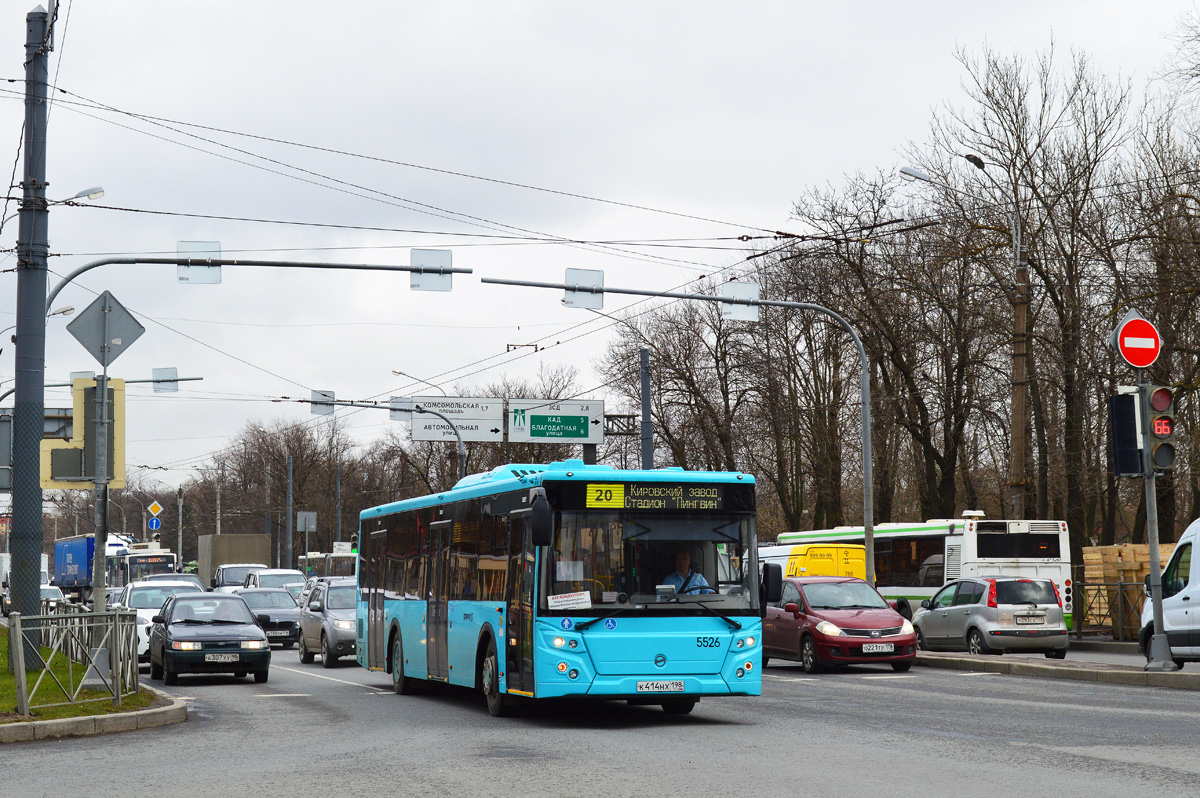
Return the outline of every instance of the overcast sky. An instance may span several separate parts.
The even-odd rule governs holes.
[[[592,365],[607,343],[606,318],[561,307],[559,292],[480,285],[481,275],[561,282],[566,267],[604,269],[608,285],[669,290],[738,262],[745,255],[720,238],[773,230],[802,231],[788,217],[793,203],[809,186],[838,185],[849,172],[897,169],[906,143],[924,141],[933,109],[964,102],[956,46],[1033,56],[1054,41],[1064,62],[1073,48],[1091,53],[1098,68],[1143,86],[1171,56],[1177,20],[1192,2],[827,3],[775,2],[247,2],[89,3],[62,0],[50,70],[60,91],[50,111],[48,173],[52,200],[98,184],[108,192],[96,205],[178,214],[301,222],[307,226],[66,207],[50,212],[51,267],[59,275],[107,253],[174,254],[177,240],[218,240],[227,256],[407,265],[410,247],[453,249],[454,265],[473,269],[448,294],[411,292],[406,275],[226,268],[221,286],[180,286],[172,266],[103,267],[75,281],[57,302],[81,309],[108,288],[148,329],[111,369],[111,376],[138,379],[165,365],[204,379],[171,396],[129,386],[127,462],[168,468],[146,472],[168,485],[178,484],[251,420],[310,419],[308,405],[270,403],[321,388],[355,400],[434,391],[390,373],[393,368],[439,383],[449,392],[477,389],[503,375],[532,376],[540,363],[576,365],[581,389],[601,385]],[[6,3],[0,33],[0,86],[0,170],[11,170],[21,132],[24,20],[30,4]],[[47,380],[97,366],[56,317],[48,322]],[[684,239],[697,248],[567,246],[526,241],[532,236],[609,242]],[[367,443],[388,428],[387,413],[364,411],[345,415],[355,438]],[[15,272],[0,272],[0,328],[15,323]],[[12,386],[13,348],[4,334],[0,391]],[[47,389],[47,407],[70,406],[68,391]],[[301,147],[186,126],[178,122],[308,145]],[[15,218],[0,232],[0,248],[16,244]],[[12,269],[16,256],[0,253],[0,269]],[[606,313],[631,302],[610,296]],[[516,183],[610,202],[506,185]]]

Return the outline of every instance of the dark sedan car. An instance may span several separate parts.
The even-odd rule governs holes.
[[[284,649],[289,649],[296,644],[298,637],[300,609],[287,590],[276,588],[242,588],[237,593],[260,618],[265,618],[261,624],[271,644],[280,644]]]
[[[256,683],[267,682],[271,654],[268,639],[260,624],[262,620],[253,614],[242,597],[234,594],[187,593],[172,596],[165,602],[159,615],[153,616],[150,637],[151,679],[162,679],[166,685],[176,684],[180,673],[232,673],[240,678],[252,672]]]

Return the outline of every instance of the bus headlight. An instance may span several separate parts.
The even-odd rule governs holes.
[[[557,637],[552,640],[554,647],[561,647],[566,643],[562,637]]]

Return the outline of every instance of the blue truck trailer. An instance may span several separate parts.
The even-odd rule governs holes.
[[[85,535],[56,541],[54,549],[54,576],[52,584],[59,587],[66,593],[76,593],[78,599],[84,599],[91,593],[95,544],[95,536]]]

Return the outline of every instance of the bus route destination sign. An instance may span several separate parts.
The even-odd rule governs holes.
[[[588,483],[586,487],[585,507],[589,509],[681,510],[725,510],[725,493],[723,485],[713,484],[667,483]]]

